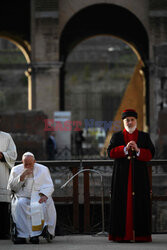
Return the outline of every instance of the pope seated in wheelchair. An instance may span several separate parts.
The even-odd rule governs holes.
[[[22,163],[12,168],[9,178],[8,184],[7,188],[11,191],[12,195],[11,207],[12,225],[12,239],[15,244],[23,244],[27,243],[27,238],[33,244],[39,244],[39,236],[43,236],[49,243],[55,234],[56,218],[56,211],[53,200],[51,196],[54,190],[53,182],[52,181],[49,170],[46,166],[36,163],[34,155],[29,152],[25,152],[22,157]]]

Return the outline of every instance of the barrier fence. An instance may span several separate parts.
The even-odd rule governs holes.
[[[105,229],[107,232],[109,214],[110,198],[110,189],[113,164],[113,160],[56,160],[54,161],[39,161],[37,162],[47,166],[50,170],[55,187],[55,191],[53,197],[57,209],[58,217],[58,223],[65,233],[92,233],[100,231],[101,233],[105,233]],[[152,188],[152,233],[167,233],[167,159],[163,160],[153,160],[148,163],[148,168],[151,186]]]

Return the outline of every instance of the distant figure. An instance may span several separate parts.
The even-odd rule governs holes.
[[[15,224],[15,234],[12,238],[14,244],[26,244],[26,239],[30,237],[30,242],[33,244],[39,244],[39,236],[43,236],[48,242],[52,239],[55,234],[56,216],[56,212],[53,200],[51,196],[54,190],[54,186],[51,178],[49,170],[46,166],[36,163],[34,155],[30,152],[25,152],[22,157],[22,163],[12,168],[9,179],[8,184],[8,188],[13,194],[11,206],[12,210],[12,217]]]
[[[10,209],[9,210],[10,200],[10,195],[8,190],[7,189],[7,184],[9,176],[9,171],[14,165],[15,161],[17,157],[16,147],[14,142],[10,134],[0,131],[0,213],[1,217],[0,228],[0,239],[4,239],[9,238],[10,228],[10,217],[9,213]],[[0,122],[1,124],[2,117],[0,117]]]
[[[75,135],[75,139],[76,153],[77,156],[82,156],[83,155],[82,144],[84,140],[83,134],[83,130],[79,130],[81,131],[77,131]]]
[[[55,160],[55,156],[57,152],[57,148],[55,136],[55,132],[53,131],[52,131],[49,136],[47,140],[46,145],[47,159],[50,160]]]

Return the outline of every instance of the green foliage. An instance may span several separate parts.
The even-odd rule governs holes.
[[[70,83],[73,84],[77,84],[78,80],[78,78],[77,74],[73,74],[70,79]]]
[[[16,92],[14,92],[10,91],[6,93],[6,102],[8,110],[12,110],[14,106],[14,110],[15,109],[23,110],[27,108],[27,101],[24,100],[27,100],[27,93],[21,92],[19,92],[19,90]]]
[[[0,64],[24,64],[26,63],[26,59],[25,58],[21,52],[11,52],[9,53],[5,51],[2,52],[1,50],[0,55]]]
[[[130,53],[128,54],[122,54],[119,58],[119,63],[123,63],[130,64],[128,63],[132,64],[132,65],[137,63],[137,58],[135,54],[134,53]]]
[[[97,81],[101,81],[107,77],[108,69],[107,68],[103,70],[100,70],[97,75]]]
[[[91,76],[91,72],[90,65],[88,64],[86,64],[84,68],[84,78],[85,80],[89,80]]]
[[[126,80],[130,80],[131,76],[131,74],[122,72],[118,72],[114,71],[116,72],[111,72],[110,77],[113,79],[119,79]]]

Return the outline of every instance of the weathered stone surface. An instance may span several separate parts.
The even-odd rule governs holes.
[[[41,111],[26,111],[24,112],[17,112],[7,113],[1,114],[2,118],[2,123],[1,121],[0,127],[2,131],[10,133],[12,136],[17,148],[18,156],[17,160],[21,160],[21,157],[24,152],[29,151],[35,154],[36,159],[40,159],[41,160],[46,159],[46,152],[45,147],[46,137],[46,133],[44,130],[44,119],[47,119],[47,116]]]

